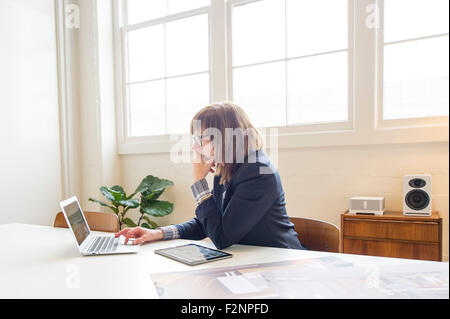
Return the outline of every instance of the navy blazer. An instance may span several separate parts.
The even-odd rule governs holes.
[[[263,246],[297,249],[304,249],[301,244],[286,211],[284,193],[278,172],[273,166],[263,151],[256,151],[256,162],[239,164],[226,187],[219,183],[220,177],[215,176],[212,194],[213,196],[201,203],[196,209],[196,217],[185,223],[176,225],[181,239],[200,240],[209,237],[218,249],[223,249],[235,244]],[[260,169],[265,170],[265,174],[261,174]],[[270,168],[270,173],[266,172]]]

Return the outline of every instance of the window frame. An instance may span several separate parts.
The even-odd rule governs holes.
[[[211,91],[212,83],[210,47],[208,54],[209,57],[208,70],[199,72],[174,76],[165,76],[161,78],[141,81],[132,81],[128,82],[128,58],[127,53],[128,41],[127,32],[165,23],[172,22],[204,14],[207,14],[208,20],[208,37],[209,43],[211,46],[210,11],[209,7],[203,7],[150,20],[138,23],[132,25],[128,25],[127,20],[128,15],[127,8],[127,0],[114,1],[114,27],[115,39],[116,65],[120,65],[120,69],[116,78],[121,79],[116,82],[116,88],[120,87],[118,97],[120,112],[118,115],[119,137],[120,145],[149,143],[162,144],[170,142],[169,134],[150,136],[130,136],[131,128],[129,102],[128,85],[138,83],[146,83],[157,80],[164,80],[199,74],[209,74],[209,101],[213,100]],[[165,112],[167,112],[167,105],[165,105]]]
[[[384,35],[384,6],[385,0],[378,0],[378,5],[380,13],[380,28],[377,37],[378,46],[377,47],[378,52],[377,53],[378,60],[377,61],[377,85],[376,89],[377,93],[377,100],[378,102],[376,106],[376,128],[385,128],[420,127],[449,125],[449,116],[437,116],[421,117],[398,119],[383,119],[384,105],[384,50],[386,46],[404,43],[409,43],[429,39],[444,37],[449,35],[448,33],[444,34],[437,34],[405,39],[397,41],[385,42]]]
[[[382,89],[382,27],[366,28],[367,8],[370,4],[378,6],[378,18],[382,21],[382,10],[383,0],[349,0],[349,44],[348,48],[349,62],[349,117],[347,122],[314,124],[276,127],[277,136],[273,136],[273,129],[266,136],[268,141],[278,138],[276,145],[266,145],[267,150],[273,147],[280,149],[291,148],[341,146],[412,143],[448,142],[448,116],[437,118],[380,121],[380,112],[382,105],[382,94],[380,99],[380,86]],[[113,1],[113,15],[116,87],[116,112],[118,151],[120,155],[135,154],[168,153],[175,143],[186,137],[186,134],[137,137],[128,136],[127,92],[125,79],[126,71],[126,52],[124,44],[124,20],[127,15],[122,12],[125,0]],[[210,85],[210,102],[232,100],[233,87],[232,42],[231,36],[232,6],[263,0],[211,0],[211,6],[207,9],[209,20],[209,63]],[[160,20],[180,18],[205,9],[205,7],[153,20]]]
[[[304,133],[353,130],[354,96],[353,94],[354,90],[354,41],[353,37],[354,31],[354,19],[353,0],[347,0],[348,4],[348,39],[347,48],[343,49],[292,57],[287,57],[287,47],[285,49],[285,57],[280,59],[255,63],[236,66],[233,65],[233,48],[232,33],[233,7],[254,3],[264,0],[229,0],[227,5],[228,29],[227,31],[229,36],[227,44],[229,48],[228,53],[228,76],[229,80],[228,84],[229,100],[233,101],[233,74],[235,69],[261,65],[267,65],[272,63],[281,62],[285,62],[286,104],[285,102],[286,112],[286,125],[275,127],[281,135],[286,135]],[[348,99],[347,112],[347,121],[342,121],[301,124],[288,125],[288,100],[288,63],[290,61],[331,54],[340,53],[347,52],[348,58],[348,76],[347,95]],[[285,2],[285,11],[288,10],[287,5],[287,0],[279,0]],[[287,35],[285,39],[287,45]],[[273,128],[269,126],[267,129]]]

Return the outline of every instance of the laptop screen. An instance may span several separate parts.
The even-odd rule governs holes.
[[[74,201],[67,205],[67,206],[62,207],[70,223],[78,244],[81,245],[84,240],[88,237],[89,233],[89,229],[83,217],[83,215],[77,201]]]

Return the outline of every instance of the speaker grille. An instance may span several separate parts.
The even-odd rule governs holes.
[[[410,209],[417,210],[422,210],[428,207],[428,206],[430,202],[430,198],[428,194],[424,191],[419,189],[415,189],[415,190],[410,191],[406,196],[405,200],[407,205]]]
[[[409,181],[409,185],[413,188],[421,188],[425,187],[427,183],[426,182],[424,179],[418,178],[416,178]]]

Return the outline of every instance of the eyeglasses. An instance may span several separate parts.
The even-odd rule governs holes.
[[[205,143],[202,142],[205,140],[209,140],[212,138],[209,136],[198,135],[194,135],[192,136],[193,142],[193,143],[199,146],[201,146]]]
[[[203,136],[201,135],[193,135],[192,138],[193,139],[193,143],[199,146],[202,146]]]

